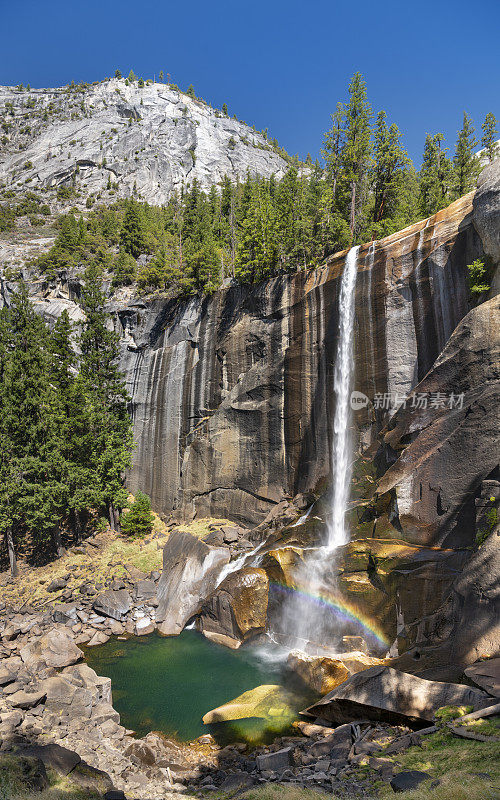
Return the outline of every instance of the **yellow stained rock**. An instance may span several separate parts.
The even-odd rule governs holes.
[[[206,713],[203,717],[203,723],[208,724],[250,718],[276,719],[277,717],[293,719],[295,712],[291,705],[291,695],[279,685],[265,684],[248,691],[227,703]]]
[[[326,694],[348,679],[351,675],[373,666],[386,663],[385,661],[368,655],[360,651],[330,656],[311,656],[298,651],[290,653],[287,663],[290,669],[297,673],[304,683],[317,692],[322,695]]]

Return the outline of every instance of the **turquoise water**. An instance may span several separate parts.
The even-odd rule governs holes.
[[[242,740],[263,741],[273,738],[281,732],[264,720],[255,718],[208,726],[203,724],[202,716],[209,711],[262,684],[284,684],[284,675],[280,664],[261,660],[251,648],[242,648],[235,651],[212,643],[194,630],[187,630],[177,637],[163,638],[156,634],[119,641],[113,638],[100,647],[88,648],[86,652],[87,663],[100,675],[110,677],[112,681],[113,705],[120,714],[122,724],[142,736],[154,729],[186,742],[210,731],[220,741]],[[297,711],[304,706],[309,699],[302,691],[294,696]],[[288,689],[290,681],[289,675],[286,681]]]

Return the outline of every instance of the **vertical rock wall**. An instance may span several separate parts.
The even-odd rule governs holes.
[[[316,487],[329,478],[329,422],[333,417],[333,364],[338,326],[338,289],[346,253],[339,253],[321,268],[289,276],[279,276],[256,287],[232,286],[202,300],[195,299],[180,305],[170,301],[140,302],[117,308],[126,344],[123,359],[132,400],[136,446],[130,486],[150,493],[155,510],[180,516],[229,516],[247,523],[258,523],[282,498]],[[471,223],[471,194],[429,219],[360,249],[356,293],[355,351],[356,370],[355,387],[373,400],[375,393],[406,395],[425,375],[467,309],[466,265],[482,254],[481,242]],[[370,404],[355,417],[365,443],[369,445],[388,414]]]

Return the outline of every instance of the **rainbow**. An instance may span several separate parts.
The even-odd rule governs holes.
[[[327,612],[334,614],[340,623],[353,624],[366,636],[385,647],[389,647],[389,642],[382,629],[375,621],[366,615],[355,605],[344,598],[330,593],[314,594],[303,589],[290,587],[281,583],[271,582],[271,588],[289,596],[298,595],[320,607]]]

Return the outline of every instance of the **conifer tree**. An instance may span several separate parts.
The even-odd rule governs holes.
[[[341,162],[343,171],[350,188],[349,217],[349,226],[352,240],[356,239],[358,213],[363,201],[364,194],[366,187],[366,179],[371,161],[371,130],[370,123],[372,115],[371,109],[367,98],[366,85],[359,71],[354,76],[349,87],[350,100],[345,109],[344,126],[344,139],[341,152]]]
[[[460,197],[469,191],[475,186],[479,172],[479,163],[474,153],[474,151],[478,143],[475,138],[473,125],[471,117],[465,112],[463,114],[463,124],[458,136],[455,154],[453,160],[453,164],[455,176],[454,187],[456,196]]]
[[[120,79],[122,78],[121,70],[117,69],[115,71],[115,78]]]
[[[108,327],[108,315],[104,308],[105,300],[98,268],[92,265],[86,270],[81,302],[86,317],[80,338],[81,362],[79,379],[82,391],[86,399],[89,417],[89,442],[90,468],[95,475],[95,484],[97,488],[99,505],[108,509],[111,527],[115,527],[115,509],[124,507],[126,495],[123,485],[123,473],[130,464],[132,442],[131,424],[127,409],[128,398],[122,376],[118,368],[119,336]]]
[[[498,140],[497,121],[493,113],[489,112],[486,116],[482,126],[483,135],[481,141],[481,145],[486,151],[489,162],[491,162],[500,156],[500,148],[498,144]]]
[[[151,512],[151,505],[150,498],[145,494],[139,491],[136,496],[128,511],[121,516],[121,528],[123,533],[127,535],[142,538],[151,533],[153,525],[154,518]]]
[[[162,83],[164,82],[164,74],[163,70],[160,70],[159,77],[159,82]]]
[[[386,112],[382,110],[378,113],[374,138],[374,165],[373,172],[374,198],[373,221],[377,223],[386,218],[397,218],[401,194],[405,191],[404,182],[409,161],[407,154],[400,144],[401,136],[398,128],[394,123],[388,128]]]
[[[452,165],[446,155],[446,149],[442,149],[443,134],[426,135],[422,166],[419,175],[419,195],[421,211],[425,216],[429,216],[446,206],[453,177]]]
[[[146,246],[144,232],[144,227],[139,205],[135,200],[130,200],[127,204],[124,218],[120,234],[120,245],[123,250],[134,258],[137,258],[141,253],[145,252]]]

